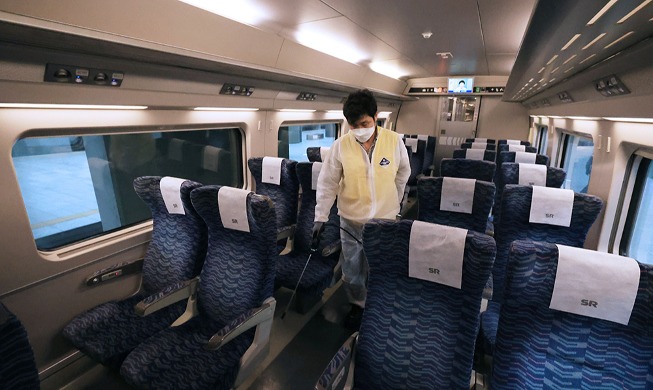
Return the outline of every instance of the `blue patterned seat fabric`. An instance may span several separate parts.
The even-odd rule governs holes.
[[[297,173],[302,190],[301,203],[297,224],[294,236],[293,251],[286,255],[279,256],[276,263],[276,285],[294,289],[300,276],[310,252],[310,248],[315,211],[316,199],[316,191],[311,189],[312,179],[312,169],[313,163],[297,163]],[[298,288],[298,292],[313,295],[321,296],[323,291],[330,285],[333,277],[333,271],[338,262],[339,251],[327,257],[321,256],[322,250],[329,245],[339,241],[339,220],[335,201],[329,216],[329,220],[325,227],[318,250],[312,257]]]
[[[501,169],[495,182],[497,189],[495,196],[495,205],[493,212],[495,219],[495,225],[501,219],[501,198],[504,186],[508,184],[519,184],[519,164],[505,162],[501,164]],[[566,177],[566,173],[563,169],[554,167],[547,167],[546,182],[546,187],[559,188],[563,185]]]
[[[37,390],[40,388],[38,373],[32,349],[25,328],[15,315],[9,311],[5,305],[0,302],[0,388],[10,390],[14,389]]]
[[[495,254],[495,243],[491,237],[471,231],[467,233],[464,253],[462,285],[461,289],[408,277],[408,254],[411,228],[414,221],[373,220],[365,225],[363,235],[364,249],[369,262],[370,272],[366,308],[363,316],[356,353],[355,388],[364,389],[469,389],[475,341],[479,324],[479,312],[482,292],[489,274]]]
[[[409,153],[409,159],[411,171],[407,184],[409,186],[415,186],[417,183],[418,176],[422,174],[424,159],[424,155],[426,147],[426,141],[422,140],[417,140],[417,150],[412,150],[412,153]]]
[[[134,179],[134,190],[151,209],[153,224],[152,236],[143,262],[142,281],[141,289],[136,295],[124,300],[108,302],[91,309],[75,317],[63,330],[63,335],[84,353],[103,364],[117,368],[127,354],[141,342],[162,329],[166,328],[182,314],[186,305],[182,302],[168,307],[145,317],[137,316],[133,307],[140,301],[176,283],[196,276],[201,268],[206,253],[207,233],[206,226],[193,207],[190,200],[190,194],[193,189],[200,187],[200,183],[185,180],[181,186],[181,198],[186,214],[169,214],[162,197],[159,184],[162,177],[147,176]]]
[[[453,151],[453,158],[456,159],[465,159],[467,158],[466,153],[467,149],[457,149]],[[484,156],[483,160],[485,161],[489,161],[494,162],[496,157],[496,152],[491,150],[487,150],[484,152]]]
[[[274,206],[268,197],[250,193],[247,198],[249,233],[225,228],[222,224],[217,201],[220,186],[204,186],[191,193],[193,204],[208,226],[209,234],[208,251],[201,274],[197,301],[199,314],[181,326],[167,328],[148,339],[134,350],[125,360],[121,368],[121,374],[129,384],[138,388],[149,389],[179,389],[183,388],[204,389],[227,389],[232,387],[238,373],[240,359],[252,343],[255,328],[248,330],[217,350],[212,351],[204,348],[210,338],[233,320],[259,306],[273,294],[276,250]]]
[[[653,267],[640,264],[640,284],[628,326],[608,321],[549,309],[558,263],[558,250],[554,244],[528,241],[515,241],[512,246],[504,302],[502,306],[493,365],[492,389],[653,389]],[[607,287],[611,281],[605,281]]]
[[[453,212],[440,209],[441,194],[442,188],[443,178],[427,177],[419,179],[418,186],[418,213],[417,220],[468,229],[485,234],[489,214],[493,204],[495,187],[493,183],[477,180],[475,186],[473,205],[471,214]]]
[[[283,159],[281,166],[281,176],[280,185],[271,184],[262,182],[262,169],[263,157],[258,157],[248,159],[248,166],[256,184],[256,193],[269,197],[275,205],[277,233],[296,224],[298,205],[299,184],[296,173],[296,166],[297,162],[289,159]],[[280,244],[280,249],[284,248],[286,243]]]
[[[307,155],[309,162],[322,162],[321,156],[321,152],[320,147],[308,147],[307,150]]]
[[[499,153],[500,155],[500,160],[502,163],[509,162],[514,163],[515,161],[516,152],[504,151]],[[548,156],[540,154],[536,154],[535,163],[536,164],[545,165],[549,166],[549,162],[550,160]]]
[[[443,177],[452,177],[476,179],[489,182],[493,182],[496,166],[494,162],[480,160],[462,159],[456,159],[442,158],[440,168],[442,178]]]
[[[462,149],[471,149],[472,147],[472,143],[470,142],[465,142],[460,145],[461,150]],[[496,151],[496,147],[495,144],[489,143],[487,143],[486,148],[486,150],[492,151]]]
[[[505,282],[505,277],[510,247],[514,240],[535,240],[577,247],[582,247],[588,231],[600,213],[603,203],[601,199],[595,196],[575,192],[571,222],[569,227],[533,223],[529,223],[532,192],[532,187],[508,184],[505,188],[502,202],[504,207],[511,212],[505,214],[495,226],[495,237],[497,245],[497,255],[492,273],[493,281],[493,296],[482,316],[482,338],[488,353],[492,353],[494,346]]]

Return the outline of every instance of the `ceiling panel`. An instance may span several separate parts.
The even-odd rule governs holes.
[[[257,27],[276,32],[280,32],[285,29],[293,27],[300,24],[310,22],[342,16],[341,14],[319,0],[258,0],[253,3],[259,6],[264,7],[267,11],[268,18],[260,23]],[[237,0],[227,0],[230,1],[239,1]]]
[[[478,0],[480,14],[483,31],[484,43],[488,54],[506,54],[513,53],[515,58],[519,48],[536,2],[535,0]]]

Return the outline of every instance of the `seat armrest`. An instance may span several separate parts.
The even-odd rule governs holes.
[[[315,387],[316,390],[327,390],[347,388],[353,388],[353,371],[353,365],[356,345],[358,337],[358,332],[354,332],[343,344],[331,360],[329,364],[320,377]],[[342,380],[346,378],[346,382]]]
[[[217,350],[241,334],[263,322],[271,320],[273,318],[275,305],[267,301],[263,305],[257,308],[251,309],[242,314],[221,329],[215,334],[211,338],[205,346],[205,349],[210,350]]]
[[[321,255],[324,257],[327,257],[341,251],[342,247],[341,242],[340,240],[336,240],[323,248]]]
[[[277,241],[281,241],[282,240],[290,237],[293,236],[295,229],[295,225],[290,225],[292,226],[286,226],[279,229],[277,233]]]
[[[168,287],[156,294],[149,296],[135,305],[136,314],[140,316],[146,316],[170,305],[193,296],[197,290],[200,278],[196,277],[186,281],[179,282]]]

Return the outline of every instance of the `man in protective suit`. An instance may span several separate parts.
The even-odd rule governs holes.
[[[343,112],[350,128],[349,132],[334,142],[320,172],[317,187],[317,199],[313,232],[314,238],[320,235],[328,218],[329,212],[336,198],[341,227],[357,238],[355,239],[342,230],[340,234],[342,246],[341,259],[344,286],[351,304],[351,310],[345,319],[345,326],[351,329],[358,329],[365,304],[367,288],[368,264],[363,252],[362,237],[363,225],[372,218],[381,218],[394,219],[399,212],[405,186],[410,175],[410,164],[406,148],[399,135],[387,129],[376,126],[377,112],[377,103],[372,93],[368,90],[360,90],[349,95],[343,106]]]

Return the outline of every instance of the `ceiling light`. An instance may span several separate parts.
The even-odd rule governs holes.
[[[558,119],[562,119],[565,117],[559,116],[548,116],[549,118]]]
[[[302,112],[306,113],[311,112],[316,112],[316,110],[314,109],[279,109],[279,111],[284,112]]]
[[[0,103],[0,108],[26,108],[49,109],[89,109],[112,110],[143,110],[148,108],[148,106],[139,106],[117,105],[93,105],[71,104],[40,104],[18,103]]]
[[[433,33],[430,31],[426,31],[421,34],[424,39],[429,39],[432,35]]]
[[[325,112],[330,113],[343,113],[343,110],[328,110]]]
[[[337,37],[330,33],[309,29],[306,27],[296,32],[295,37],[299,43],[315,50],[351,63],[357,64],[366,58],[368,55],[350,44],[351,40]]]
[[[397,66],[393,62],[385,61],[379,62],[373,62],[369,64],[369,68],[375,72],[395,79],[399,79],[400,77],[404,76],[408,73]]]
[[[549,84],[550,83],[556,80],[556,78],[553,78],[549,80]]]
[[[542,67],[538,72],[538,74],[543,72],[545,69],[545,67]]]
[[[576,54],[573,55],[565,61],[564,61],[563,65],[567,64],[569,62],[574,58],[576,57]]]
[[[439,56],[443,59],[453,58],[453,56],[451,52],[438,52],[435,54]]]
[[[379,113],[378,111],[378,116],[383,117],[387,117],[393,113],[389,111],[380,111]]]
[[[192,110],[199,111],[257,111],[260,109],[256,108],[239,108],[219,107],[196,107]]]
[[[606,33],[601,33],[594,39],[582,48],[583,51],[591,46],[606,35]]]
[[[603,117],[603,119],[611,121],[626,122],[647,123],[653,123],[653,118],[628,118],[608,117]]]
[[[558,69],[559,70],[560,67],[557,67],[551,71],[551,74],[555,73]]]
[[[179,1],[204,10],[244,24],[252,25],[256,25],[265,20],[272,14],[269,10],[261,6],[261,2],[250,0],[240,0],[236,1],[226,0],[214,0],[210,1],[202,0],[179,0]]]
[[[558,55],[557,54],[555,55],[548,61],[546,65],[549,65],[558,58]]]
[[[575,34],[567,43],[566,45],[562,47],[561,51],[563,51],[567,49],[571,44],[581,36],[581,34]]]
[[[630,12],[617,22],[617,24],[621,24],[633,15],[639,11],[653,0],[645,0],[637,7]]]
[[[633,32],[635,31],[630,31],[606,46],[603,48],[606,49],[616,44],[624,39],[629,36],[635,33]]]
[[[563,72],[566,73],[567,73],[573,69],[575,68],[573,66],[568,69]]]
[[[619,0],[611,0],[587,23],[587,26],[591,26]]]
[[[581,63],[578,64],[581,64],[587,61],[596,56],[596,54],[593,54],[583,60],[579,62]]]

